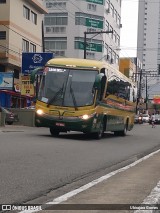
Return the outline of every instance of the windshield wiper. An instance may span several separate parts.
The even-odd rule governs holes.
[[[77,109],[78,111],[77,104],[73,90],[71,86],[70,85],[70,90],[72,97],[73,103],[76,111]]]
[[[64,84],[63,85],[55,94],[48,102],[47,105],[48,108],[50,104],[56,100],[59,95],[63,92]]]

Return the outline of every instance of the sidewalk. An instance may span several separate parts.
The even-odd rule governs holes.
[[[160,151],[158,153],[130,168],[126,170],[116,174],[100,183],[70,198],[66,201],[61,203],[62,198],[64,197],[60,197],[52,201],[48,204],[58,203],[62,204],[62,203],[67,204],[113,204],[113,207],[118,208],[118,204],[129,204],[132,206],[143,203],[148,204],[160,204]],[[87,213],[85,212],[94,213],[115,213],[122,212],[120,213],[132,212],[136,212],[132,210],[107,210],[106,206],[106,210],[80,210],[76,210],[77,213]],[[50,206],[50,210],[55,213],[65,213],[76,212],[71,210],[53,210],[54,207]],[[146,211],[137,211],[137,213],[143,212],[146,213],[156,212],[160,212],[160,210],[154,211],[144,210]],[[82,207],[82,209],[86,206],[84,205],[77,206],[77,209]],[[104,206],[98,205],[99,209]],[[156,190],[152,191],[156,186]],[[42,212],[50,212],[46,210]]]

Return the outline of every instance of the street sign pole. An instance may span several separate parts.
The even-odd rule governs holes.
[[[86,36],[88,34],[95,34],[95,36],[94,37],[99,34],[106,33],[106,34],[111,33],[113,34],[113,31],[98,31],[96,32],[84,32],[84,59],[86,59],[86,49],[87,45]]]

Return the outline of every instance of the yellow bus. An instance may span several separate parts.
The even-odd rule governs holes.
[[[58,136],[61,132],[78,131],[91,135],[98,139],[102,137],[106,131],[112,132],[116,135],[120,135],[125,136],[127,132],[131,130],[134,124],[135,106],[136,99],[135,94],[136,94],[135,87],[132,81],[117,70],[107,63],[93,60],[70,58],[55,58],[48,61],[43,71],[39,88],[39,91],[36,103],[35,126],[40,127],[48,127],[52,136]],[[32,78],[33,80],[36,72],[31,73]]]

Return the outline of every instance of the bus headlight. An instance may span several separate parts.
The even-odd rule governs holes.
[[[35,112],[39,115],[40,115],[44,114],[43,110],[39,109]]]
[[[87,120],[95,115],[95,113],[93,114],[89,114],[91,115],[85,114],[81,116],[78,117],[84,120]]]

